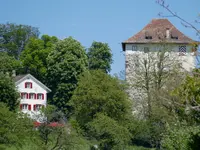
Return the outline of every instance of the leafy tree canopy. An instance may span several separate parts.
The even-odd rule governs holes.
[[[13,111],[17,108],[19,101],[18,102],[19,94],[16,89],[15,86],[15,85],[11,78],[6,75],[2,73],[0,73],[0,90],[1,88],[0,97],[0,102],[2,102],[6,104],[9,109],[9,110]]]
[[[88,51],[87,56],[88,54],[89,65],[89,69],[93,70],[95,69],[97,69],[95,70],[100,69],[108,73],[111,69],[111,65],[113,60],[112,59],[112,55],[111,50],[107,43],[98,42],[94,41]]]
[[[30,38],[30,39],[21,55],[21,60],[24,67],[25,68],[24,73],[30,73],[38,79],[44,83],[45,83],[45,77],[47,69],[47,59],[46,59],[51,51],[54,45],[58,40],[57,38],[53,36],[51,37],[47,35],[44,35],[40,38],[42,39],[34,38]]]
[[[1,108],[0,115],[0,149],[5,149],[12,146],[13,147],[21,148],[23,147],[26,140],[31,134],[33,126],[32,122],[24,116],[22,117],[19,113],[15,113],[8,110],[10,109],[8,108],[2,103],[0,103],[0,110]]]
[[[0,71],[5,73],[8,72],[10,73],[14,70],[16,70],[21,67],[20,62],[21,61],[16,60],[14,57],[10,56],[5,52],[0,52]]]
[[[110,76],[99,70],[93,70],[95,71],[85,72],[80,76],[77,88],[76,89],[72,98],[71,103],[74,108],[74,113],[77,120],[80,124],[84,126],[87,122],[89,122],[94,118],[97,113],[103,113],[109,117],[113,119],[118,121],[123,120],[126,116],[126,115],[130,113],[130,102],[127,97],[126,93],[124,91],[124,85],[120,84],[120,81],[116,78],[114,78]]]
[[[23,51],[26,44],[31,37],[37,37],[39,36],[39,32],[38,28],[32,27],[33,26],[23,25],[19,25],[11,23],[8,23],[4,24],[0,24],[0,50],[6,52],[10,55],[16,57],[14,58],[19,59],[20,57],[21,52]]]
[[[88,63],[86,53],[83,46],[82,46],[80,42],[77,41],[71,37],[58,41],[53,48],[53,50],[49,55],[47,59],[47,72],[48,86],[52,89],[51,96],[51,101],[50,103],[54,105],[59,109],[65,113],[69,112],[70,107],[67,104],[72,95],[73,90],[77,87],[76,86],[78,79],[79,74],[80,74],[87,69],[87,65]]]

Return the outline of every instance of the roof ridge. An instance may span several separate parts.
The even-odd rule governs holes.
[[[161,35],[162,33],[162,37],[167,41],[165,42],[174,43],[191,43],[195,41],[185,35],[180,31],[166,18],[161,18],[157,19],[153,18],[149,23],[144,26],[144,28],[134,35],[127,40],[122,43],[156,43],[161,41],[160,36],[156,33],[159,29],[159,34]],[[170,34],[176,35],[179,38],[173,39],[175,38],[166,38],[166,31],[168,28],[171,32]],[[148,39],[145,36],[145,32],[143,31],[149,31],[149,33],[152,33],[152,38]]]

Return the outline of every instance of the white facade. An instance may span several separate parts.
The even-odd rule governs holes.
[[[165,67],[170,70],[175,66],[183,66],[179,68],[189,72],[196,67],[195,66],[195,61],[196,55],[195,57],[194,52],[191,51],[192,47],[192,46],[188,45],[176,44],[169,44],[165,45],[155,44],[125,44],[125,49],[126,71],[125,69],[126,76],[126,80],[129,84],[130,86],[128,90],[127,91],[129,95],[130,98],[134,101],[133,106],[133,114],[134,114],[140,118],[143,118],[146,110],[147,104],[145,100],[143,99],[146,99],[146,94],[144,90],[140,87],[135,88],[135,84],[137,84],[137,80],[139,80],[143,81],[144,77],[142,73],[140,75],[139,71],[144,71],[144,60],[148,60],[148,65],[150,66],[150,70],[156,69],[152,67],[157,63],[155,62],[159,62],[157,54],[157,52],[162,51],[166,51],[165,55],[167,55],[170,57],[163,61]],[[184,45],[186,49],[186,53],[183,53],[183,54],[179,52],[179,47]],[[141,85],[146,83],[142,82]],[[149,60],[147,57],[150,56]]]
[[[170,54],[173,58],[175,56],[182,64],[182,66],[185,70],[190,72],[191,70],[195,68],[195,61],[196,57],[194,52],[192,52],[192,46],[188,44],[167,44],[163,45],[159,44],[125,44],[125,56],[127,61],[128,59],[128,57],[132,57],[137,54],[138,56],[139,54],[141,59],[142,58],[145,52],[144,52],[147,47],[150,53],[151,52],[155,52],[160,50],[160,51],[164,50],[170,52]],[[186,49],[186,53],[180,53],[180,47],[185,47]],[[130,60],[129,62],[126,63],[130,63]]]
[[[27,75],[26,75],[22,78],[15,82],[18,92],[19,90],[20,96],[20,108],[22,112],[26,113],[31,116],[30,117],[34,119],[34,115],[38,114],[39,113],[39,109],[43,107],[46,107],[47,103],[47,93],[50,92],[50,89],[49,89],[43,84],[31,75],[29,74]]]

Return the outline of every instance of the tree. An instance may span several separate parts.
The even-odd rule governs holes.
[[[8,110],[15,111],[18,106],[19,102],[18,97],[19,99],[19,94],[16,89],[15,86],[15,84],[10,77],[2,73],[0,73],[0,90],[1,88],[0,97],[0,102],[2,102],[6,104],[6,106],[10,109]]]
[[[109,149],[118,150],[125,149],[128,145],[130,141],[131,137],[131,135],[128,129],[124,126],[120,125],[117,121],[106,115],[101,113],[98,113],[92,121],[87,124],[88,125],[89,133],[90,133],[89,136],[95,138],[97,141],[98,147],[103,150],[111,150]]]
[[[196,31],[198,36],[200,36],[200,30],[193,24],[189,22],[183,18],[179,16],[176,12],[174,12],[169,8],[169,4],[166,3],[165,0],[156,0],[156,4],[157,3],[171,14],[167,16],[170,17],[175,17],[179,19],[185,27],[191,28],[195,30]],[[200,23],[197,19],[195,22],[198,23]],[[163,16],[162,13],[159,13],[160,16]]]
[[[191,76],[187,76],[180,86],[176,88],[173,92],[173,94],[177,97],[178,101],[176,101],[177,108],[178,106],[181,112],[182,109],[182,117],[189,119],[190,123],[194,122],[192,121],[199,122],[200,120],[200,96],[199,92],[200,92],[199,88],[200,84],[199,75],[199,69],[197,69],[193,71],[193,75]],[[187,118],[188,117],[190,118]]]
[[[6,52],[10,55],[15,57],[18,61],[19,60],[21,52],[23,51],[26,44],[31,37],[37,37],[39,36],[39,32],[38,28],[33,27],[26,25],[18,25],[11,23],[7,23],[5,24],[0,24],[0,51],[2,51]]]
[[[88,63],[86,53],[82,45],[77,41],[71,37],[70,37],[63,40],[57,42],[53,48],[53,50],[49,55],[47,59],[47,75],[48,85],[51,89],[52,90],[51,95],[51,99],[50,103],[56,106],[60,110],[66,113],[66,114],[70,112],[70,108],[72,108],[68,105],[68,101],[71,99],[72,93],[76,87],[78,79],[78,75],[85,71],[87,69],[87,65]]]
[[[0,103],[0,110],[1,108],[0,115],[0,125],[1,123],[0,130],[0,149],[6,149],[9,147],[13,147],[20,148],[20,149],[24,146],[26,142],[30,137],[29,135],[33,135],[32,132],[33,126],[32,121],[31,121],[20,113],[16,113],[9,111],[9,108],[4,105],[6,104]]]
[[[106,72],[106,73],[110,72],[111,68],[112,60],[113,62],[112,57],[111,50],[107,43],[98,42],[94,41],[91,46],[88,50],[88,54],[87,52],[89,64],[89,69],[94,70],[100,69]]]
[[[0,71],[6,73],[6,72],[10,73],[14,70],[16,70],[20,68],[21,66],[20,61],[16,60],[15,58],[10,56],[5,52],[0,52]]]
[[[131,136],[128,129],[124,124],[125,121],[131,113],[130,108],[130,102],[128,99],[127,95],[124,91],[126,87],[116,78],[112,77],[101,70],[90,70],[92,71],[87,71],[82,74],[79,79],[77,88],[75,90],[70,103],[74,109],[74,116],[78,124],[83,131],[86,136],[91,140],[97,140],[93,143],[101,149],[121,149],[128,145],[128,141],[130,141]]]
[[[199,137],[200,131],[200,130],[199,126],[190,126],[186,124],[180,123],[174,126],[170,127],[167,128],[168,132],[165,134],[164,135],[162,142],[161,141],[162,147],[163,149],[172,150],[198,150],[200,145],[199,143],[200,135]]]
[[[36,78],[44,83],[46,83],[45,79],[47,68],[47,58],[50,53],[52,50],[54,45],[58,40],[57,38],[53,36],[51,37],[47,35],[44,35],[40,38],[42,39],[34,38],[30,38],[30,39],[25,47],[25,49],[22,53],[20,59],[25,70],[24,69],[23,73],[29,73],[36,77]]]
[[[128,72],[127,81],[129,85],[128,93],[135,102],[133,107],[135,112],[139,117],[146,118],[151,118],[155,111],[172,110],[172,106],[173,100],[172,96],[170,96],[170,92],[178,86],[183,78],[184,74],[179,72],[183,71],[181,64],[175,53],[169,51],[170,46],[166,44],[161,44],[158,52],[138,53],[131,57],[132,60],[128,67],[130,67]],[[161,113],[156,112],[159,114]]]
[[[93,119],[97,113],[103,113],[112,118],[116,120],[123,120],[125,116],[129,113],[130,113],[130,102],[125,92],[123,91],[125,87],[120,82],[117,78],[114,78],[110,76],[99,70],[95,70],[97,71],[84,72],[80,77],[77,88],[76,89],[71,100],[71,103],[74,108],[74,114],[76,118],[76,119],[82,126]]]

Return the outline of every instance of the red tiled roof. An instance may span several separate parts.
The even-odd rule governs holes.
[[[168,43],[190,43],[194,42],[192,39],[186,36],[181,32],[167,19],[153,19],[150,23],[145,26],[142,30],[133,36],[131,37],[127,40],[123,42],[122,43],[122,44],[131,43],[157,43],[163,41],[163,40]],[[166,38],[166,30],[169,30],[170,35],[169,38]],[[147,39],[148,35],[150,38],[151,39]],[[172,38],[173,37],[175,38]]]

